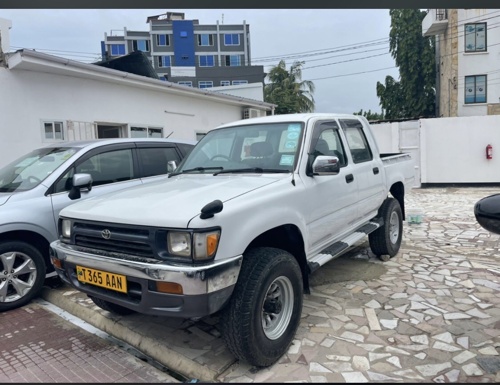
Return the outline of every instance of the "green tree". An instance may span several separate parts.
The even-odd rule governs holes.
[[[390,9],[391,18],[390,45],[389,49],[399,71],[399,82],[387,75],[384,84],[377,82],[376,89],[384,115],[389,119],[406,118],[429,117],[435,115],[435,47],[433,38],[422,36],[422,20],[428,12],[417,9]]]
[[[303,61],[296,61],[290,66],[290,70],[287,70],[285,61],[281,60],[278,64],[271,69],[267,75],[269,82],[264,87],[264,100],[269,103],[276,104],[275,114],[297,113],[306,112],[313,112],[315,107],[314,96],[315,86],[312,81],[302,80],[302,69]]]
[[[360,109],[360,111],[356,113],[356,112],[352,114],[356,115],[360,115],[365,117],[370,121],[379,120],[383,120],[384,118],[384,117],[383,113],[372,113],[371,110],[365,111],[362,110],[364,109]]]

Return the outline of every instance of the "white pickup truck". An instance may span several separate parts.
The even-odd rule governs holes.
[[[166,180],[75,203],[61,211],[59,222],[60,238],[51,243],[51,260],[61,278],[75,288],[85,293],[101,308],[122,315],[133,312],[197,319],[219,312],[221,333],[230,351],[238,358],[256,366],[265,367],[277,361],[291,344],[301,318],[303,293],[309,293],[309,274],[345,252],[367,235],[372,252],[384,261],[397,254],[401,243],[405,192],[414,184],[414,164],[409,154],[380,154],[367,119],[355,115],[312,113],[280,115],[244,120],[221,126],[208,132]]]

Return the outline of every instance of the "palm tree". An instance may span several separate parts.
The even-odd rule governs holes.
[[[287,72],[285,60],[281,60],[278,64],[271,69],[267,75],[270,82],[264,86],[264,100],[269,103],[276,104],[275,114],[280,114],[306,112],[313,112],[315,107],[313,95],[315,88],[314,82],[306,80],[302,81],[302,66],[305,61],[296,61],[290,66],[290,70]]]

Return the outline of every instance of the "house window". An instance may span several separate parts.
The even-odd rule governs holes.
[[[192,87],[192,81],[179,81],[178,84],[180,85],[189,86],[187,87]]]
[[[239,34],[224,34],[224,42],[226,46],[235,45],[240,45],[239,38]]]
[[[169,56],[159,56],[158,59],[158,66],[161,67],[170,67],[171,65],[171,57]]]
[[[150,48],[150,44],[149,40],[133,40],[133,51],[136,51],[149,52]]]
[[[180,31],[180,37],[182,38],[186,38],[188,36],[186,31]]]
[[[114,56],[118,56],[125,55],[125,45],[123,44],[111,44],[110,47],[111,55]]]
[[[211,81],[199,81],[198,83],[198,87],[201,89],[205,88],[209,88],[213,87],[213,82]]]
[[[131,136],[133,138],[162,138],[163,136],[162,134],[163,130],[162,128],[150,127],[139,127],[135,126],[130,128]]]
[[[44,139],[50,141],[54,140],[55,141],[64,140],[63,123],[64,122],[56,121],[52,121],[50,122],[43,122],[44,135]]]
[[[465,52],[486,52],[486,23],[472,23],[465,25]]]
[[[156,36],[156,41],[158,46],[169,46],[170,44],[170,42],[169,35],[163,34],[159,34],[157,35]]]
[[[478,75],[474,76],[465,76],[465,104],[482,103],[486,103],[487,98],[486,97],[486,75]]]
[[[241,66],[241,62],[240,57],[239,55],[226,55],[225,58],[225,65],[228,66]]]
[[[233,85],[248,84],[248,81],[246,80],[236,80],[232,81],[232,83]]]
[[[199,58],[199,63],[200,67],[213,67],[214,65],[214,56],[212,55],[200,55]]]
[[[214,45],[213,40],[213,35],[211,34],[199,34],[198,37],[198,45],[201,46],[212,46]]]
[[[221,82],[220,80],[220,85],[223,86],[230,86],[231,82],[227,80],[222,80]]]

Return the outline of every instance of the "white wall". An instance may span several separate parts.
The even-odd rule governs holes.
[[[250,83],[248,84],[235,85],[225,86],[211,87],[210,90],[227,94],[235,96],[239,96],[256,100],[264,101],[263,83]]]
[[[164,137],[171,133],[170,138],[190,139],[195,140],[197,132],[205,133],[221,124],[242,119],[242,106],[228,103],[202,99],[104,82],[46,73],[22,70],[10,70],[0,66],[0,82],[3,96],[0,100],[0,167],[11,161],[24,153],[44,144],[41,120],[95,122],[105,122],[130,125],[137,124],[163,127]]]
[[[500,9],[459,9],[458,12],[458,110],[458,116],[470,116],[487,115],[487,104],[500,102],[500,74],[499,70],[500,54],[500,30],[498,27],[498,13]],[[486,36],[487,46],[487,52],[469,53],[465,53],[465,23],[486,22],[487,26],[487,32]],[[464,104],[465,88],[465,76],[471,76],[474,75],[487,75],[487,103],[476,104]]]
[[[500,183],[500,116],[495,115],[487,116],[461,117],[424,119],[414,122],[389,123],[371,124],[373,132],[381,152],[405,152],[410,153],[416,162],[416,177],[420,177],[420,184],[473,183]],[[417,131],[410,141],[405,141],[405,131],[411,124]],[[486,147],[489,143],[493,146],[493,159],[486,160]],[[412,145],[415,140],[419,141],[415,149]]]

